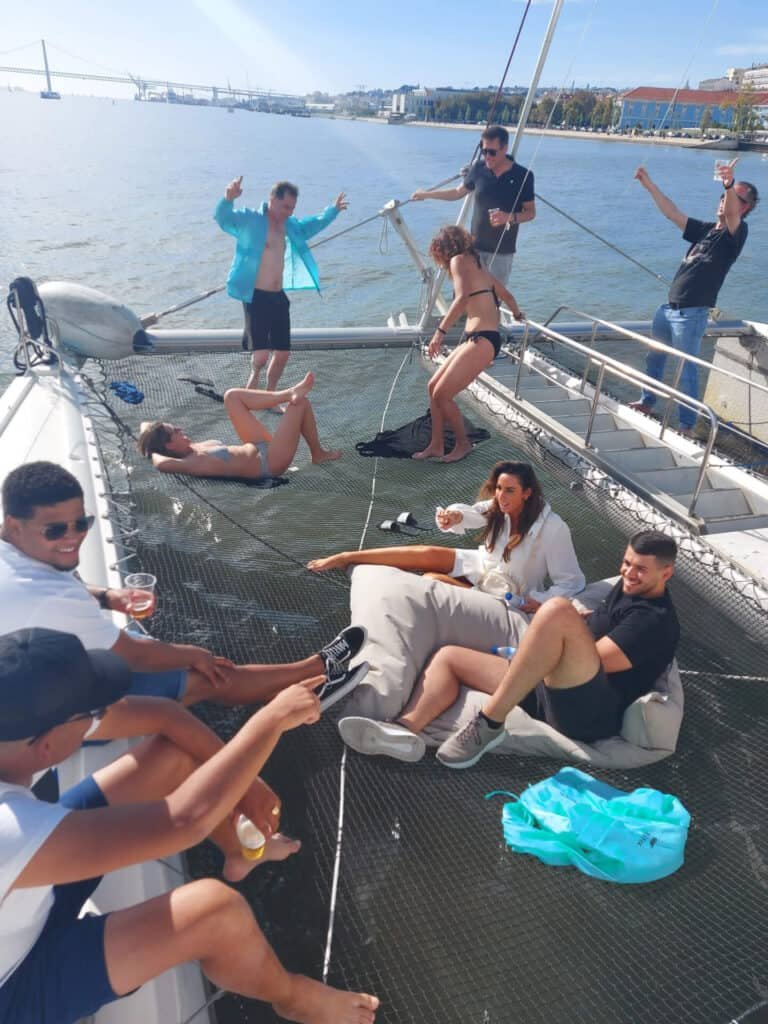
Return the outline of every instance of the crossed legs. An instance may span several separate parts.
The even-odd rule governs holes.
[[[296,386],[278,391],[262,391],[238,388],[228,390],[224,397],[225,407],[231,422],[241,442],[255,444],[267,441],[267,467],[261,468],[277,476],[290,466],[301,438],[306,440],[314,464],[341,458],[341,451],[324,449],[319,440],[316,422],[312,408],[307,396],[315,381],[314,375],[310,371]],[[288,406],[274,435],[270,434],[254,415],[258,411],[283,405]]]
[[[404,712],[397,719],[398,723],[417,733],[456,701],[461,685],[485,692],[489,697],[483,708],[484,714],[493,721],[503,722],[509,712],[523,700],[542,679],[549,688],[564,689],[577,687],[591,680],[599,670],[601,664],[593,638],[583,619],[566,598],[553,598],[541,607],[524,633],[515,656],[509,664],[495,655],[455,646],[442,647],[433,657],[418,681]]]

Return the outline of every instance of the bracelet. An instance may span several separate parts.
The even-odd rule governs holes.
[[[109,605],[108,598],[109,588],[105,588],[100,590],[98,594],[94,595],[100,607],[105,610],[109,610]]]
[[[727,184],[724,183],[723,186],[724,190],[728,190],[732,188],[734,184],[734,180],[732,178],[731,181]]]
[[[447,330],[442,327],[438,325],[436,328],[436,331],[444,335],[448,334],[447,333]]]

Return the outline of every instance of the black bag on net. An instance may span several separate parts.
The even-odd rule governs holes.
[[[430,442],[432,429],[431,413],[427,413],[397,428],[379,432],[372,441],[361,441],[356,444],[356,450],[361,456],[370,457],[411,458],[413,454],[426,448]],[[474,426],[468,419],[464,418],[464,424],[470,441],[474,444],[490,438],[490,433],[485,429]],[[445,430],[445,451],[450,451],[456,441],[450,428]]]

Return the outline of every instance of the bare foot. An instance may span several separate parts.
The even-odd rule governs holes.
[[[273,1008],[280,1017],[298,1024],[373,1024],[379,1004],[377,997],[363,993],[356,993],[335,989],[300,975],[291,975],[291,997],[289,1001],[281,1004],[273,1004]]]
[[[411,457],[416,460],[424,460],[430,458],[441,458],[444,454],[444,450],[436,448],[430,445],[428,447],[420,452],[416,452]]]
[[[446,463],[452,463],[457,462],[465,458],[472,450],[472,445],[468,443],[462,446],[456,445],[452,451],[440,459],[441,462]]]
[[[241,880],[256,867],[270,861],[283,861],[300,850],[302,842],[279,833],[275,833],[266,843],[263,856],[257,861],[250,860],[244,857],[239,853],[232,854],[226,857],[223,870],[223,877],[230,882],[237,882]]]
[[[321,572],[333,569],[345,569],[347,566],[346,556],[342,553],[335,555],[309,561],[306,567],[315,572]]]
[[[291,397],[290,402],[294,404],[307,395],[314,385],[315,381],[314,373],[309,371],[302,380],[291,389]]]
[[[340,450],[329,450],[321,449],[312,455],[312,462],[318,464],[330,461],[334,461],[339,459],[343,456],[343,452]]]

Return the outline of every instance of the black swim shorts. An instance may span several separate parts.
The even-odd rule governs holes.
[[[591,743],[597,740],[617,735],[621,729],[623,708],[618,692],[610,683],[601,665],[595,676],[584,684],[566,689],[549,688],[542,681],[520,702],[520,706],[532,717],[546,722],[560,733],[573,739]]]
[[[251,302],[243,303],[245,321],[242,345],[244,350],[290,350],[290,302],[284,291],[274,292],[255,289]]]

